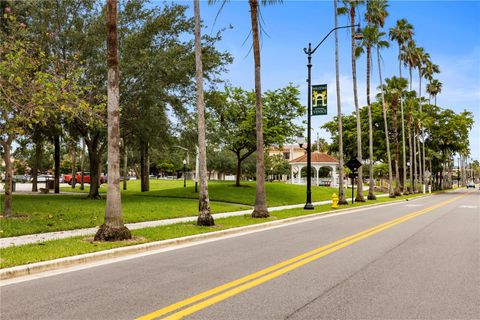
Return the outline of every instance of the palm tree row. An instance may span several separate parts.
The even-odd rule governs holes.
[[[368,0],[366,6],[366,11],[364,17],[367,24],[362,30],[363,39],[359,45],[354,44],[354,34],[352,29],[352,59],[354,49],[355,58],[366,53],[366,93],[368,113],[369,133],[369,175],[373,178],[373,144],[370,94],[371,90],[372,49],[376,49],[377,55],[380,94],[378,95],[384,111],[384,125],[389,172],[389,193],[390,197],[416,192],[424,191],[429,181],[429,175],[426,168],[426,155],[423,107],[422,86],[422,79],[428,80],[427,93],[436,100],[437,95],[441,92],[442,84],[432,76],[440,71],[438,65],[432,63],[430,56],[423,48],[417,46],[413,38],[414,34],[414,27],[405,19],[400,19],[389,31],[389,39],[398,43],[398,54],[399,76],[388,79],[383,83],[381,68],[381,49],[388,47],[389,43],[385,39],[386,33],[381,31],[388,16],[388,5],[387,0]],[[356,83],[356,64],[352,61],[352,78],[354,86],[354,96],[357,118],[357,157],[362,160],[360,121]],[[351,25],[355,24],[355,13],[364,1],[352,0],[343,0],[344,6],[338,10],[338,14],[349,14],[349,21]],[[392,115],[392,122],[394,154],[392,162],[387,116],[389,111]],[[412,91],[412,73],[414,69],[418,71],[419,83],[418,92]],[[362,201],[362,189],[363,182],[360,170],[358,180],[358,186],[357,201]],[[375,200],[373,179],[369,179],[369,188],[368,199]],[[409,82],[402,77],[402,66],[409,67]],[[409,167],[410,181],[410,189],[407,188],[407,167]],[[407,156],[406,135],[408,139],[409,161],[407,166]],[[398,114],[400,110],[400,129],[398,125]],[[400,163],[400,141],[402,152],[402,158]],[[406,92],[409,83],[410,92]]]

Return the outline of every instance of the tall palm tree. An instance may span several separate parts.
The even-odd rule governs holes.
[[[409,193],[414,193],[414,189],[416,178],[416,172],[414,181],[414,168],[416,168],[416,163],[414,167],[414,152],[412,142],[412,130],[411,132],[412,124],[412,110],[415,110],[415,106],[417,102],[416,95],[415,91],[409,91],[406,95],[405,103],[406,107],[406,122],[408,139],[409,151],[409,156],[410,168],[409,172],[410,176],[410,182]]]
[[[422,86],[423,70],[425,65],[430,58],[430,55],[421,47],[417,47],[414,52],[415,56],[415,65],[418,70],[419,82],[419,87],[418,96],[420,104],[420,117],[422,117]],[[421,186],[421,190],[423,191],[425,187],[425,179],[424,181],[425,174],[425,170],[424,147],[424,140],[422,123],[419,120],[419,131],[420,133],[418,137],[419,141],[423,144],[423,152],[419,148],[419,164],[420,174],[419,179]],[[423,159],[421,158],[423,153]]]
[[[259,34],[259,0],[249,0],[251,23],[252,31],[251,29],[253,45],[252,45],[254,56],[255,87],[256,107],[256,180],[256,196],[254,209],[252,213],[252,217],[257,218],[269,217],[266,201],[265,180],[264,148],[263,129],[263,118],[261,92],[261,72]],[[262,5],[273,4],[281,2],[283,0],[260,0]],[[222,7],[229,0],[222,0]],[[215,0],[209,0],[209,3],[218,2]]]
[[[199,213],[197,221],[197,225],[204,226],[210,226],[214,225],[214,220],[210,212],[207,175],[206,156],[205,120],[205,109],[203,89],[203,71],[202,58],[201,35],[200,6],[199,0],[194,0],[195,33],[195,60],[196,70],[197,94],[198,133],[199,161],[199,180],[200,184],[199,201]]]
[[[423,77],[430,82],[433,80],[433,75],[440,72],[440,70],[439,66],[433,63],[430,59],[428,54],[426,54],[426,58],[423,63],[422,72]],[[422,123],[421,133],[422,139],[422,160],[423,162],[422,166],[425,172],[426,172],[426,167],[425,163],[426,159],[425,144],[426,141],[424,131],[425,127],[425,123]],[[425,173],[424,173],[424,184],[426,185],[430,184],[430,176],[427,177]],[[422,111],[422,106],[421,104],[420,108]],[[431,172],[431,167],[430,170]]]
[[[373,166],[373,131],[371,109],[370,89],[371,67],[371,51],[374,39],[374,32],[378,32],[377,26],[368,24],[362,31],[363,36],[362,43],[356,49],[356,55],[357,57],[364,52],[366,52],[366,91],[368,114],[369,138],[369,189],[367,199],[370,200],[375,200],[376,198],[374,191]]]
[[[129,239],[131,238],[131,234],[128,228],[123,224],[121,202],[121,198],[119,182],[120,178],[120,137],[119,86],[118,42],[117,0],[107,0],[106,4],[107,48],[107,59],[108,75],[107,98],[108,128],[108,185],[104,224],[100,227],[95,236],[95,240],[100,241],[115,241]]]
[[[409,148],[410,176],[410,192],[417,192],[417,186],[416,188],[417,178],[416,148],[416,140],[415,130],[411,130],[416,121],[413,115],[413,111],[416,110],[417,103],[416,98],[416,94],[413,90],[412,85],[413,81],[412,80],[413,76],[412,71],[416,64],[416,57],[415,53],[416,49],[416,45],[413,39],[410,39],[405,46],[401,47],[401,59],[406,67],[408,67],[409,71],[409,106],[407,109],[407,118],[409,118],[409,122],[407,119],[407,124],[409,135]]]
[[[436,99],[438,94],[441,93],[442,89],[442,84],[439,80],[435,79],[434,79],[428,84],[426,89],[430,96],[434,97],[434,105],[437,106],[437,101]]]
[[[397,41],[398,45],[399,74],[400,78],[402,78],[402,50],[408,42],[412,40],[414,34],[413,27],[406,19],[397,20],[395,27],[392,27],[389,32],[390,39],[393,41]],[[403,175],[402,191],[405,195],[409,193],[406,185],[407,173],[406,156],[405,137],[404,114],[404,102],[402,98],[400,102],[401,110],[402,139]]]
[[[361,52],[366,51],[366,57],[367,63],[366,74],[367,86],[366,90],[368,113],[369,135],[369,190],[367,198],[370,200],[375,200],[376,198],[374,191],[373,166],[373,133],[371,109],[370,94],[371,61],[371,48],[377,42],[375,36],[378,35],[378,26],[383,28],[385,19],[388,15],[386,9],[388,6],[386,0],[372,0],[367,3],[367,10],[365,14],[365,18],[369,24],[363,29],[363,39],[361,45],[357,49],[356,55]]]
[[[385,94],[384,94],[380,59],[381,61],[380,52],[380,46],[377,45],[376,48],[377,54],[377,58],[379,77],[380,86],[379,86],[381,93],[381,98],[383,113],[384,123],[385,137],[387,152],[387,157],[389,172],[389,197],[394,198],[395,196],[393,189],[392,165],[391,160],[390,145],[389,141],[388,128],[387,113],[385,101]],[[380,32],[378,36],[379,42],[383,40],[381,39],[385,36],[385,32]],[[389,43],[385,41],[385,47],[389,47]]]
[[[342,205],[346,205],[348,204],[345,197],[344,188],[344,168],[343,145],[343,130],[342,119],[341,106],[340,91],[339,70],[338,37],[338,29],[335,29],[335,56],[336,78],[336,87],[337,109],[337,113],[339,136],[339,200],[338,204]],[[338,26],[338,19],[337,0],[333,0],[334,6],[334,12],[335,28],[339,27]]]
[[[385,80],[386,84],[383,89],[384,95],[385,95],[392,112],[392,121],[393,135],[395,151],[395,159],[394,161],[395,165],[395,195],[397,196],[401,194],[400,188],[399,169],[399,147],[398,130],[397,119],[398,107],[399,103],[403,96],[408,84],[406,79],[394,77]]]
[[[345,199],[345,191],[343,187],[343,136],[342,113],[342,105],[340,99],[340,68],[338,62],[338,19],[337,0],[333,0],[333,6],[335,21],[335,79],[337,98],[337,108],[338,130],[338,191],[338,204],[344,205],[348,204],[347,199]]]
[[[360,110],[358,101],[357,84],[356,70],[355,47],[356,49],[355,42],[355,18],[357,7],[365,2],[362,0],[343,0],[344,7],[340,8],[338,13],[344,14],[348,14],[350,18],[351,32],[351,51],[352,73],[354,100],[356,112],[357,145],[357,158],[360,162],[363,159],[362,154],[361,131],[361,127]],[[363,183],[362,166],[358,170],[357,194],[355,200],[357,202],[365,202],[363,194]]]
[[[266,201],[264,155],[264,144],[262,122],[263,116],[262,107],[261,74],[260,55],[259,32],[259,23],[258,14],[259,4],[258,0],[249,0],[251,19],[254,60],[255,76],[256,115],[256,135],[257,139],[256,158],[256,193],[255,206],[251,217],[258,218],[264,218],[269,216]],[[279,1],[273,1],[261,0],[263,4],[274,3]]]

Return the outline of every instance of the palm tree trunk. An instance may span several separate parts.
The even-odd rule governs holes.
[[[418,173],[417,156],[417,151],[416,144],[417,146],[416,130],[415,121],[412,117],[413,130],[412,135],[413,133],[413,161],[414,179],[414,183],[413,190],[414,188],[414,193],[418,193],[418,178],[417,171]]]
[[[404,194],[409,194],[406,183],[407,179],[407,175],[406,154],[405,137],[404,118],[404,114],[403,97],[400,98],[401,110],[401,116],[402,138],[402,144],[403,170],[402,193]],[[400,79],[402,79],[401,57],[401,50],[399,45],[399,55],[398,53],[399,61],[399,71]]]
[[[409,83],[410,91],[412,91],[412,67],[409,67]]]
[[[423,171],[421,157],[421,151],[420,132],[420,128],[418,128],[417,136],[417,140],[418,146],[417,144],[418,150],[418,164],[419,182],[419,192],[422,192],[422,188],[423,188],[422,184],[423,180]]]
[[[199,180],[200,184],[199,201],[199,212],[197,221],[197,225],[202,226],[210,226],[214,225],[214,220],[210,212],[207,175],[206,152],[205,123],[205,109],[203,89],[203,72],[202,57],[201,36],[200,13],[200,7],[199,0],[194,0],[195,32],[195,60],[196,70],[197,92],[198,131],[199,161]]]
[[[425,184],[425,150],[424,131],[423,124],[419,122],[420,126],[420,130],[421,142],[422,148],[419,147],[420,160],[421,166],[421,176],[420,174],[421,188],[422,192],[424,192]],[[421,92],[422,84],[422,81],[421,70],[419,66],[419,85],[420,113],[422,117],[420,118],[423,118],[422,97]]]
[[[353,82],[354,100],[356,111],[356,119],[357,141],[357,158],[361,163],[363,159],[362,156],[361,128],[360,109],[359,107],[357,89],[356,67],[355,50],[355,32],[354,28],[355,22],[355,8],[353,5],[350,7],[351,29],[351,42],[352,76]],[[365,202],[363,194],[363,174],[362,165],[358,169],[357,192],[355,202]]]
[[[264,147],[262,121],[261,76],[260,51],[259,41],[258,18],[258,0],[249,0],[252,27],[253,49],[254,55],[255,77],[256,112],[256,136],[257,140],[256,157],[256,193],[255,206],[251,217],[258,218],[268,217],[269,215],[266,202],[265,179],[264,156]]]
[[[128,228],[123,225],[120,188],[119,184],[120,172],[120,136],[119,87],[119,77],[118,54],[117,49],[118,37],[117,26],[118,22],[117,17],[117,0],[107,0],[106,6],[107,10],[107,57],[108,75],[107,98],[108,126],[108,184],[104,224],[100,227],[95,236],[95,241],[117,241],[131,238],[131,234]]]
[[[408,112],[407,114],[407,122],[408,134],[409,153],[409,157],[410,169],[409,167],[410,180],[409,193],[413,194],[414,192],[414,185],[413,170],[414,166],[413,165],[414,161],[413,156],[412,142],[411,123],[411,118]]]
[[[401,117],[402,137],[402,150],[403,170],[402,193],[405,194],[409,194],[406,181],[407,181],[407,171],[406,154],[405,133],[405,125],[404,114],[403,97],[401,100]]]
[[[385,134],[385,138],[387,150],[387,158],[389,170],[389,197],[394,198],[395,196],[393,189],[392,165],[391,160],[390,147],[388,131],[388,126],[387,115],[384,96],[383,84],[381,72],[380,55],[379,51],[379,47],[377,45],[377,58],[379,74],[379,77],[381,93],[383,113],[384,123]]]
[[[367,56],[367,77],[366,75],[367,83],[367,88],[366,90],[367,96],[368,116],[369,134],[369,190],[367,198],[369,200],[377,200],[374,191],[374,184],[373,161],[373,136],[372,117],[371,112],[370,89],[370,85],[371,63],[371,47],[367,46],[366,52]]]
[[[399,168],[399,149],[398,134],[397,111],[398,107],[397,105],[398,101],[395,101],[392,105],[392,122],[394,139],[395,157],[394,163],[395,165],[395,189],[394,191],[396,196],[400,196],[401,194],[400,189]]]
[[[428,183],[426,173],[426,167],[425,160],[426,162],[425,153],[425,132],[423,127],[423,125],[421,129],[422,145],[422,170],[423,183],[424,193],[426,192],[427,184]]]
[[[338,38],[338,29],[335,29],[335,56],[336,78],[336,87],[337,109],[337,113],[339,136],[339,180],[339,194],[338,196],[339,200],[338,205],[347,205],[348,203],[345,198],[344,185],[344,169],[343,146],[343,127],[342,123],[341,102],[340,92],[339,69],[339,61]],[[333,0],[334,4],[334,10],[335,28],[339,27],[338,26],[337,0]]]

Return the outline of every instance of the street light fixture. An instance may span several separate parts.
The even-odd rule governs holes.
[[[300,148],[304,148],[302,147],[304,143],[305,145],[305,138],[303,136],[299,136],[298,138],[297,136],[297,143],[299,144]]]
[[[303,49],[305,54],[307,54],[307,62],[308,74],[307,83],[308,87],[307,106],[308,104],[307,113],[307,145],[306,149],[307,153],[307,182],[306,203],[303,209],[310,210],[314,209],[311,199],[311,70],[312,66],[311,59],[312,56],[319,47],[330,35],[334,31],[338,29],[357,27],[357,31],[354,37],[357,41],[363,39],[363,35],[361,32],[359,23],[354,25],[352,25],[337,27],[332,29],[320,42],[316,47],[312,49],[311,43],[308,44],[308,49],[306,48]],[[299,146],[301,146],[305,143],[303,143]]]
[[[183,161],[183,169],[184,185],[184,189],[186,186],[186,167],[187,161],[185,158]]]

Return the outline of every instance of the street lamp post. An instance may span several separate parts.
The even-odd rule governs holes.
[[[351,25],[334,28],[324,37],[316,47],[312,51],[312,46],[310,42],[308,45],[308,49],[306,48],[303,49],[307,57],[307,62],[308,74],[307,83],[308,87],[307,92],[308,96],[307,97],[307,145],[306,149],[307,153],[307,182],[306,203],[303,209],[310,210],[314,209],[311,199],[311,71],[312,65],[311,60],[312,56],[319,47],[330,35],[334,31],[338,29],[349,28],[353,26]],[[363,38],[363,35],[358,30],[355,36],[355,39],[359,40]],[[359,24],[352,25],[359,28]]]
[[[184,189],[186,186],[186,167],[187,161],[185,158],[183,161],[183,169],[184,185]]]

